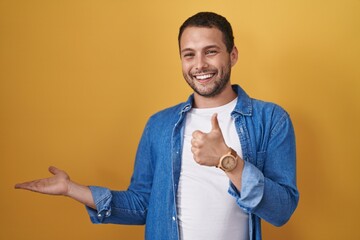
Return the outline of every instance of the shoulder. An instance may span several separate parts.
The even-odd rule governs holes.
[[[151,116],[148,120],[147,124],[147,128],[155,129],[156,130],[160,130],[166,128],[170,126],[174,126],[180,118],[183,110],[187,105],[185,102],[184,103],[180,103],[176,105],[166,108],[157,112]]]
[[[252,99],[253,114],[252,115],[253,118],[256,122],[261,123],[266,126],[271,130],[272,134],[276,133],[285,127],[288,128],[292,128],[292,124],[290,116],[288,112],[281,106],[275,103],[256,99]]]
[[[288,115],[287,111],[281,106],[275,103],[261,100],[257,99],[251,98],[252,105],[254,114],[264,114],[274,116],[274,117],[278,117],[284,115]]]
[[[291,121],[289,113],[281,106],[275,103],[256,99],[252,99],[252,104],[253,112],[252,116],[255,121],[257,122],[261,122],[269,127],[273,130],[279,129],[279,128],[285,124],[290,124],[291,126]]]
[[[240,113],[245,116],[254,117],[278,117],[276,116],[287,114],[285,110],[282,107],[275,103],[261,100],[250,97],[239,85],[233,85],[233,90],[237,93],[238,97],[238,102],[235,109],[236,112]]]
[[[173,118],[178,118],[179,114],[181,114],[182,110],[185,106],[185,103],[179,103],[179,104],[166,108],[157,112],[150,117],[150,120],[166,120],[164,119],[170,120]]]

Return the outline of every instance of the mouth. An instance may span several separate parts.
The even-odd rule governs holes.
[[[215,75],[215,73],[205,73],[203,74],[194,74],[193,77],[198,81],[201,83],[204,83],[210,81]]]

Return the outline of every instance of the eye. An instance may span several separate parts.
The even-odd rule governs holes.
[[[218,52],[219,51],[212,49],[210,49],[205,52],[206,55],[211,55],[209,56],[217,54]]]
[[[194,57],[194,53],[188,52],[190,53],[185,53],[183,54],[183,58],[190,58]]]

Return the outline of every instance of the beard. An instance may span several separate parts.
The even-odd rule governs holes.
[[[193,90],[195,92],[201,96],[206,97],[214,97],[222,92],[225,87],[228,83],[230,79],[231,72],[231,68],[230,64],[224,69],[223,70],[218,78],[213,80],[210,84],[203,85],[197,82],[197,81],[194,76],[192,75],[202,73],[200,74],[205,74],[208,72],[214,72],[210,70],[187,74],[183,72],[183,75],[185,79],[188,84]]]

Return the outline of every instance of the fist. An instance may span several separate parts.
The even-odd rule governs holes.
[[[193,132],[192,136],[191,145],[191,150],[193,154],[194,159],[198,164],[206,166],[217,166],[221,157],[228,152],[229,148],[225,143],[222,132],[219,125],[216,112],[211,119],[211,125],[212,127],[210,133],[205,133],[198,130]]]

